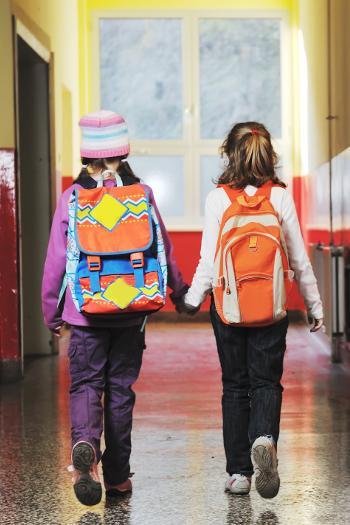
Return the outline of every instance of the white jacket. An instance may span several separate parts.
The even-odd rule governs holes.
[[[285,237],[291,269],[295,272],[295,277],[309,313],[315,319],[323,318],[323,309],[315,277],[305,246],[302,236],[294,202],[290,193],[281,187],[273,187],[271,191],[271,202],[279,217]],[[214,261],[216,247],[222,216],[231,203],[229,198],[223,188],[216,188],[208,194],[205,207],[205,223],[203,232],[200,259],[190,288],[185,297],[185,303],[196,308],[202,303],[212,288]],[[254,195],[257,190],[254,186],[248,185],[244,191],[250,196]]]

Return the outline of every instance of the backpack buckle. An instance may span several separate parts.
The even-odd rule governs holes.
[[[130,256],[130,258],[131,264],[134,269],[137,268],[142,268],[144,265],[144,256],[142,252],[138,252],[136,253],[132,253]]]
[[[87,256],[87,260],[88,266],[89,271],[100,271],[101,269],[101,260],[100,256]]]

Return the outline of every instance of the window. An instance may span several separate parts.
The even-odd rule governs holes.
[[[201,227],[206,195],[214,187],[213,183],[222,170],[223,165],[218,153],[219,147],[228,131],[236,121],[257,120],[266,124],[274,137],[276,148],[286,162],[281,172],[287,179],[290,161],[290,144],[286,137],[290,119],[288,108],[283,107],[282,101],[288,82],[288,68],[284,63],[282,54],[287,52],[284,14],[268,12],[270,17],[258,13],[235,16],[234,11],[221,14],[206,12],[128,12],[115,10],[98,13],[95,35],[99,50],[98,65],[100,73],[96,87],[96,106],[116,111],[125,117],[129,126],[132,149],[130,163],[137,174],[153,188],[157,201],[168,227],[175,229],[196,229]]]
[[[181,42],[182,24],[181,19],[100,19],[100,89],[102,105],[120,113],[126,117],[129,127],[131,136],[135,140],[173,140],[182,138],[182,117],[183,111],[182,88],[183,83],[182,72],[182,46]]]
[[[231,127],[233,122],[256,120],[265,123],[274,137],[281,137],[281,99],[280,76],[280,21],[265,19],[207,19],[199,20],[200,80],[200,134],[203,139],[221,139]]]

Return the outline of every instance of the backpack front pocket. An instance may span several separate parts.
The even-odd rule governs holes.
[[[159,277],[158,262],[146,259],[142,279],[142,283],[138,282],[138,277],[133,270],[132,265],[129,260],[124,260],[119,266],[123,273],[115,273],[108,271],[116,267],[114,259],[103,260],[100,271],[91,271],[84,260],[81,261],[76,286],[76,291],[79,301],[81,311],[87,314],[109,314],[151,311],[157,311],[164,303],[164,298]]]
[[[276,302],[276,287],[274,283],[278,274],[276,270],[276,262],[280,253],[280,246],[273,236],[256,231],[245,235],[238,236],[228,243],[226,247],[223,272],[224,283],[223,304],[223,313],[228,322],[243,324],[259,324],[272,322],[275,318]]]
[[[250,323],[260,323],[269,322],[274,317],[273,290],[273,277],[264,274],[256,275],[247,274],[247,275],[240,277],[236,282],[238,299],[241,315],[241,322],[249,324]]]

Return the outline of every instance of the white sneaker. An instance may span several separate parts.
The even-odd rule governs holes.
[[[251,460],[254,468],[255,480],[255,486],[258,493],[264,498],[273,498],[278,494],[280,485],[280,480],[277,468],[278,467],[278,463],[275,445],[271,436],[260,436],[254,441],[251,452]]]
[[[247,494],[250,492],[251,484],[251,479],[243,475],[239,474],[234,474],[225,482],[225,491],[230,492],[234,494]]]

